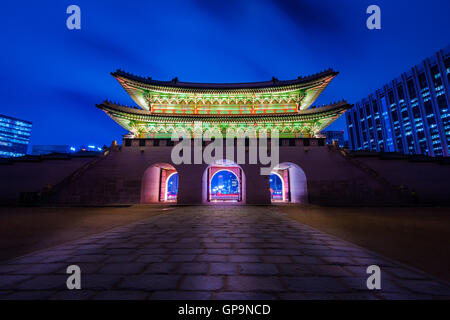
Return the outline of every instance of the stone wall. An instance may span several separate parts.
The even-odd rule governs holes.
[[[107,157],[88,170],[54,197],[55,203],[72,205],[89,204],[135,204],[140,203],[142,179],[146,169],[157,163],[167,163],[173,165],[179,174],[179,181],[178,204],[200,204],[204,202],[203,189],[203,179],[207,164],[175,165],[171,160],[172,146],[140,146],[134,142],[130,147],[123,146],[120,150],[111,152]],[[363,171],[352,164],[340,154],[326,146],[297,146],[280,146],[280,163],[290,162],[299,166],[305,173],[307,182],[308,202],[312,204],[325,205],[380,205],[397,204],[405,202],[394,193],[390,187],[369,176]],[[270,204],[269,177],[260,174],[261,165],[240,164],[246,179],[244,190],[245,204]],[[246,162],[248,164],[248,152]]]
[[[405,159],[401,160],[384,160],[377,157],[357,157],[356,159],[374,170],[384,177],[388,178],[390,182],[405,189],[406,192],[415,192],[417,195],[416,203],[424,205],[450,205],[450,165],[444,165],[437,162],[419,162],[409,161]]]
[[[172,146],[148,145],[144,147],[134,141],[130,147],[123,146],[120,150],[111,151],[109,155],[98,160],[86,170],[79,170],[94,158],[74,158],[66,160],[48,160],[37,162],[16,162],[12,164],[0,166],[0,205],[17,205],[23,193],[39,193],[49,185],[55,185],[78,169],[80,174],[50,196],[47,203],[62,205],[95,205],[136,204],[140,203],[144,173],[150,166],[160,163],[172,164],[179,175],[178,204],[199,204],[206,203],[205,174],[208,164],[175,165],[171,160]],[[302,203],[321,205],[395,205],[419,203],[427,205],[450,204],[450,192],[447,186],[450,175],[450,166],[445,166],[434,163],[418,163],[405,160],[384,160],[374,157],[355,159],[371,170],[372,175],[331,147],[310,144],[306,146],[296,143],[290,146],[285,144],[280,146],[280,163],[293,163],[302,169],[306,177],[307,198]],[[240,165],[243,175],[243,204],[270,204],[269,177],[260,174],[261,165],[248,164],[250,155],[246,152],[246,163]],[[411,197],[411,192],[416,192],[416,197]]]
[[[23,199],[34,194],[40,193],[45,188],[49,186],[53,186],[76,170],[96,158],[89,157],[85,158],[72,158],[53,160],[33,161],[19,162],[15,161],[8,164],[4,164],[0,165],[0,205],[15,205],[20,203],[22,197],[22,202],[26,202],[30,200]]]

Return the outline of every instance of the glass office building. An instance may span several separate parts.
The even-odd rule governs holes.
[[[22,120],[7,116],[0,115],[0,157],[6,158],[13,157],[18,157],[26,155],[29,141],[31,135],[32,123],[28,121]]]
[[[349,139],[349,147],[353,150],[367,150],[383,152],[398,152],[406,154],[422,154],[432,156],[449,156],[450,150],[450,114],[449,110],[450,58],[450,46],[438,52],[398,78],[393,80],[382,88],[355,104],[353,108],[346,112],[346,120]]]

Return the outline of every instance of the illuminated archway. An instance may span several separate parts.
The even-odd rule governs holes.
[[[285,162],[274,167],[269,178],[270,180],[270,194],[272,203],[282,202],[286,202],[308,204],[307,181],[305,173],[298,165],[289,162]],[[280,186],[280,181],[281,183],[281,189]]]
[[[241,203],[245,202],[245,176],[241,167],[232,161],[226,160],[219,160],[207,167],[203,175],[203,203],[221,203],[228,202]]]
[[[141,186],[141,203],[153,203],[176,202],[178,193],[178,174],[176,170],[172,165],[165,163],[158,163],[149,167],[144,173]]]

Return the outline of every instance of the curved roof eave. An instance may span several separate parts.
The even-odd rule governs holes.
[[[205,83],[183,82],[180,81],[176,78],[170,81],[153,80],[152,78],[145,78],[127,73],[121,70],[111,73],[115,78],[122,78],[139,83],[145,86],[152,86],[164,88],[180,89],[200,91],[218,91],[239,90],[280,88],[284,87],[301,86],[301,87],[329,77],[333,78],[339,73],[331,69],[329,69],[318,73],[304,77],[298,77],[297,79],[289,80],[279,80],[274,77],[271,81],[239,83]]]
[[[158,121],[178,121],[182,122],[191,121],[222,121],[226,122],[235,121],[259,121],[275,120],[282,121],[302,120],[304,118],[318,116],[330,116],[330,113],[342,113],[353,106],[344,101],[325,106],[307,109],[297,113],[273,114],[260,114],[218,115],[196,114],[172,114],[152,113],[146,110],[128,107],[115,104],[106,101],[96,106],[107,113],[119,112],[127,114],[131,116],[136,116]]]

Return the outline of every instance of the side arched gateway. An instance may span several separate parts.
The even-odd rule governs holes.
[[[144,173],[141,186],[141,203],[153,203],[176,202],[178,193],[178,173],[172,165],[165,163],[158,163],[149,167]]]
[[[274,167],[269,178],[270,184],[270,194],[272,203],[299,203],[306,204],[308,203],[307,182],[306,176],[303,170],[298,165],[289,162],[285,162]]]

